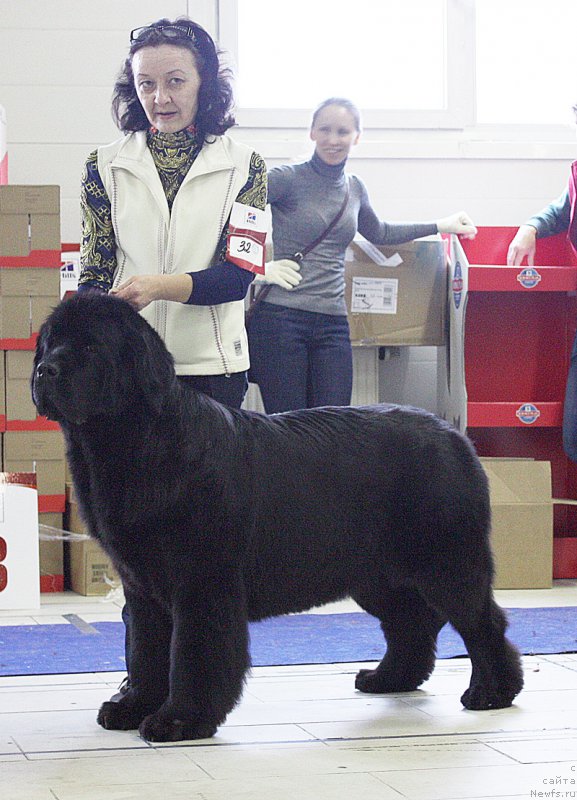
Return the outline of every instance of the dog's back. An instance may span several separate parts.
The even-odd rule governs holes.
[[[259,472],[252,497],[254,528],[247,555],[246,570],[251,617],[297,610],[352,594],[358,585],[383,577],[388,581],[406,580],[410,573],[418,582],[420,570],[450,570],[466,556],[471,568],[490,574],[489,528],[490,510],[486,476],[469,441],[443,421],[417,409],[377,406],[364,408],[331,408],[275,415],[268,419],[247,418],[254,442],[252,470]],[[261,586],[276,587],[272,606],[270,592],[264,602],[261,598]]]

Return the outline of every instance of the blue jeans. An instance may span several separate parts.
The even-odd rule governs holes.
[[[576,334],[573,344],[568,375],[566,385],[564,409],[563,422],[563,446],[566,454],[572,461],[577,462],[577,336]]]
[[[251,367],[250,378],[258,383],[266,412],[271,413],[329,405],[343,406],[351,403],[353,369],[349,325],[345,315],[330,315],[299,310],[262,301],[258,303],[249,325],[249,340]]]
[[[240,372],[227,375],[184,375],[178,376],[180,381],[191,386],[198,391],[201,391],[220,403],[229,407],[239,409],[244,399],[248,387],[247,372]]]

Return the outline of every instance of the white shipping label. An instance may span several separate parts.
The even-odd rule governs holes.
[[[230,225],[235,228],[240,228],[246,230],[251,230],[255,232],[262,233],[267,231],[267,216],[265,211],[237,202],[233,203],[230,219]]]
[[[356,313],[389,314],[397,314],[398,287],[398,279],[386,279],[361,277],[357,276],[352,278],[351,312]]]
[[[249,263],[259,268],[263,263],[263,246],[256,241],[246,236],[232,234],[229,238],[228,243],[228,254],[232,257]]]
[[[365,240],[355,240],[355,244],[376,264],[383,267],[396,267],[403,263],[403,261],[398,251],[389,257],[385,256],[375,245]]]

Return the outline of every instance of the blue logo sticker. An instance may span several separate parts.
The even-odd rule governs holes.
[[[524,403],[517,409],[516,414],[517,418],[523,423],[528,425],[534,423],[540,416],[541,412],[533,403]]]
[[[533,288],[538,285],[541,280],[541,276],[539,272],[532,267],[527,267],[520,272],[517,276],[517,281],[525,288]]]
[[[462,297],[463,286],[462,269],[459,261],[457,261],[455,265],[454,275],[452,281],[452,290],[454,303],[456,308],[459,309]]]

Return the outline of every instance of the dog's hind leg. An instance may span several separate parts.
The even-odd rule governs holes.
[[[507,620],[504,611],[494,602],[489,575],[473,568],[456,578],[447,574],[430,576],[420,584],[420,590],[429,603],[442,610],[450,623],[461,636],[471,659],[472,671],[470,686],[460,699],[467,709],[476,710],[509,707],[524,685],[520,654],[506,637]]]
[[[352,596],[355,601],[368,612],[379,619],[387,644],[386,654],[375,670],[361,669],[356,677],[355,685],[360,691],[368,693],[385,693],[414,691],[431,675],[435,664],[437,635],[447,620],[427,604],[417,591],[402,587],[383,591],[379,585],[373,592],[355,592]]]
[[[461,611],[451,616],[450,621],[462,637],[471,659],[472,671],[470,686],[460,699],[463,704],[469,710],[480,710],[509,707],[523,686],[523,674],[519,652],[508,640],[505,635],[507,624],[506,615],[489,594],[484,605],[482,614],[475,619],[462,618]]]

